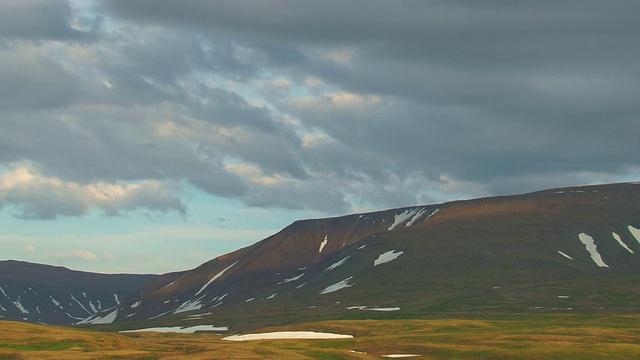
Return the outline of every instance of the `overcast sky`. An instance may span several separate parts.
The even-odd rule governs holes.
[[[163,272],[193,268],[208,259],[262,239],[295,220],[501,194],[513,194],[554,187],[640,180],[640,1],[524,1],[258,0],[212,1],[186,0],[0,0],[0,258],[57,264],[77,269],[106,272]]]

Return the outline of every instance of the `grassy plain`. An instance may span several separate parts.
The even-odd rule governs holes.
[[[328,340],[270,340],[239,342],[222,341],[222,335],[202,333],[196,334],[183,334],[139,333],[121,334],[82,329],[35,325],[12,322],[0,322],[0,359],[264,359],[379,359],[388,354],[416,354],[425,359],[636,359],[640,358],[640,315],[611,316],[579,315],[506,315],[476,319],[386,320],[350,320],[317,322],[261,330],[257,332],[285,330],[312,330],[354,335],[354,339]]]

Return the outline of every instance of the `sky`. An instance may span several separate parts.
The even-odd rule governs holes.
[[[261,0],[208,1],[196,0],[0,0],[0,258],[59,265],[79,270],[114,273],[161,273],[193,268],[206,261],[265,238],[296,220],[487,196],[522,193],[556,187],[640,180],[640,1],[561,0],[519,1]]]

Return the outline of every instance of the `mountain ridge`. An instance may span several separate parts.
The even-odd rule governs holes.
[[[279,232],[254,244],[208,261],[155,291],[144,292],[124,302],[114,312],[100,314],[84,322],[103,321],[108,314],[116,322],[157,320],[171,323],[206,319],[208,317],[184,318],[184,314],[212,313],[217,316],[234,309],[290,307],[303,311],[300,302],[335,308],[331,316],[349,316],[356,311],[372,313],[382,308],[398,308],[398,314],[423,314],[447,307],[445,303],[469,297],[468,308],[498,309],[534,309],[536,302],[548,302],[542,294],[529,294],[529,300],[495,290],[523,286],[533,287],[555,283],[613,276],[623,281],[640,273],[640,233],[633,232],[640,226],[640,187],[633,182],[546,190],[525,194],[456,201],[440,204],[400,208],[329,218],[296,221]],[[615,306],[626,309],[633,305],[629,302],[618,302]],[[330,303],[349,303],[340,310]],[[584,305],[581,309],[589,312],[598,307]],[[601,299],[610,308],[612,301]],[[595,260],[600,256],[605,266]]]

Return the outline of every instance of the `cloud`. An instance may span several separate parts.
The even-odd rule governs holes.
[[[91,32],[81,27],[88,19],[77,19],[69,2],[64,0],[29,0],[13,1],[5,0],[0,2],[0,38],[31,40],[88,40],[91,36]]]
[[[260,1],[222,2],[146,0],[110,2],[32,1],[1,5],[19,13],[38,14],[23,23],[0,21],[0,109],[0,165],[22,168],[23,164],[33,164],[31,183],[2,190],[1,205],[28,219],[80,216],[96,209],[111,216],[141,209],[184,212],[184,194],[167,184],[193,187],[212,195],[241,200],[248,206],[319,210],[326,213],[349,212],[356,208],[378,208],[485,195],[521,192],[547,187],[626,179],[637,176],[640,129],[637,125],[639,84],[638,2],[622,1],[613,6],[597,1],[540,1],[534,6],[523,3],[451,1],[391,2],[380,0],[354,1]],[[118,201],[109,202],[86,190],[93,185],[110,194],[125,193]],[[62,199],[44,192],[45,187],[66,195]],[[1,177],[7,179],[17,174],[12,170]]]
[[[57,252],[52,252],[40,255],[44,259],[62,261],[71,261],[75,260],[92,261],[96,261],[100,258],[95,254],[86,250],[69,250],[71,251]]]
[[[63,216],[82,216],[87,214],[93,209],[101,210],[106,216],[116,216],[126,212],[142,208],[160,212],[177,211],[184,214],[186,210],[184,205],[168,186],[156,181],[144,181],[137,184],[114,184],[102,183],[82,184],[63,181],[57,178],[45,177],[28,168],[17,168],[0,176],[0,207],[12,205],[16,212],[16,216],[27,219],[41,219],[48,220]]]

